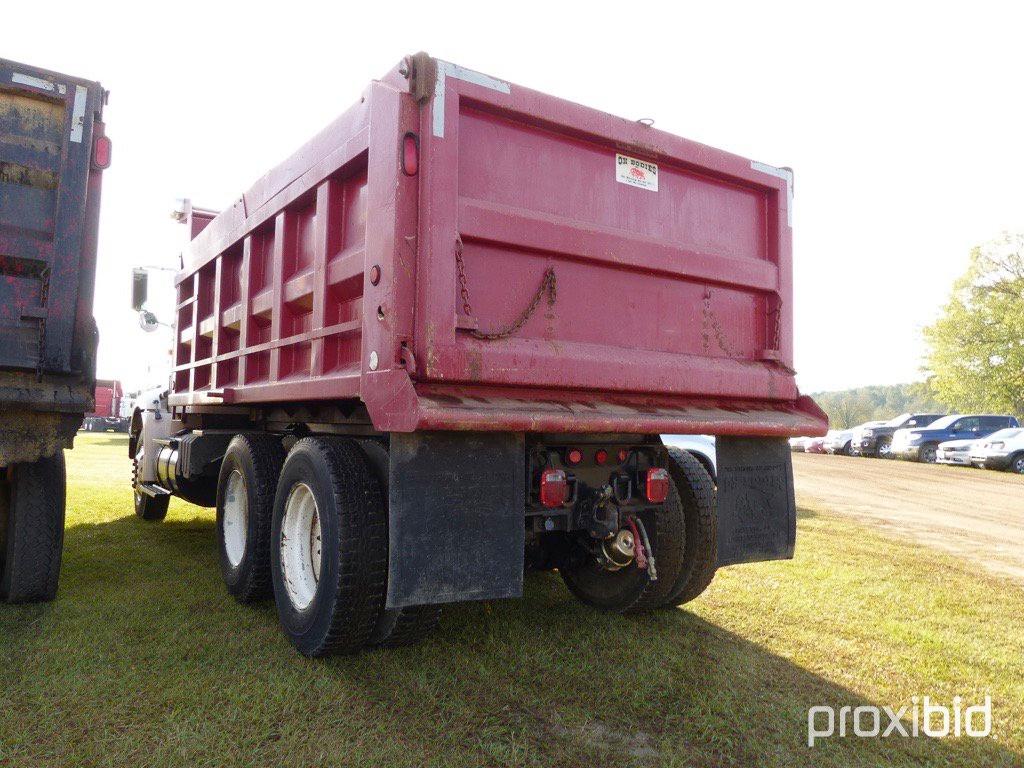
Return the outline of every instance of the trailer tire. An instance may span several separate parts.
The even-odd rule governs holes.
[[[387,564],[387,519],[385,503],[368,461],[356,443],[348,438],[325,438],[303,438],[294,445],[284,463],[275,498],[271,544],[272,577],[279,618],[286,636],[302,654],[313,657],[360,651],[372,637],[385,603]]]
[[[58,451],[55,455],[42,458],[30,463],[14,465],[7,478],[0,480],[0,523],[3,527],[0,537],[0,598],[10,603],[45,602],[56,598],[61,563],[64,533],[66,477],[63,451]]]
[[[675,607],[693,600],[706,590],[711,583],[717,570],[717,516],[715,508],[714,481],[704,467],[688,453],[674,448],[669,448],[669,470],[681,503],[686,533],[682,566],[672,587],[668,592],[660,607]]]
[[[270,540],[276,488],[285,458],[285,452],[280,437],[270,434],[238,434],[229,443],[220,469],[216,494],[216,510],[218,553],[222,577],[229,593],[240,603],[249,603],[272,597],[272,583],[270,569]]]
[[[133,461],[133,489],[135,514],[141,519],[150,522],[158,522],[163,520],[167,515],[170,497],[166,495],[151,496],[142,492],[138,489],[139,479],[139,462],[137,456]]]

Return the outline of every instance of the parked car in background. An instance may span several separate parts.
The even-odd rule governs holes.
[[[861,443],[864,437],[865,430],[883,426],[888,422],[885,421],[869,421],[851,428],[853,433],[850,446],[850,456],[858,456],[862,455],[861,450]]]
[[[824,444],[824,448],[827,453],[842,455],[849,455],[853,436],[853,429],[848,429],[842,430],[836,429],[829,431],[825,437]]]
[[[1007,428],[989,435],[986,439],[975,441],[970,451],[969,456],[971,463],[976,466],[982,466],[990,469],[1007,470],[1020,474],[1024,474],[1024,429],[1018,428]]]
[[[981,440],[970,438],[972,439],[952,440],[943,442],[939,444],[936,452],[936,463],[965,466],[971,466],[970,453],[974,445]]]
[[[952,415],[941,418],[922,428],[912,428],[896,430],[891,442],[891,455],[897,458],[932,463],[936,461],[939,444],[950,440],[976,440],[987,436],[1001,429],[1020,426],[1013,416],[982,414],[973,415]]]
[[[860,451],[862,455],[880,458],[890,458],[890,453],[893,437],[897,430],[914,428],[927,426],[944,416],[944,414],[918,414],[904,413],[876,427],[864,428],[860,443]]]
[[[804,437],[794,437],[789,439],[790,450],[794,452],[804,452],[808,441],[812,438]]]
[[[700,462],[711,477],[715,480],[717,473],[716,446],[714,435],[662,435],[662,441],[664,445],[685,450]]]
[[[825,437],[815,437],[811,438],[808,438],[803,449],[807,453],[822,454],[826,453],[825,444]]]

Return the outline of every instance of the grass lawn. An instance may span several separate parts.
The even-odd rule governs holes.
[[[166,523],[147,525],[133,516],[124,436],[80,435],[68,457],[69,485],[66,546],[59,599],[49,606],[0,606],[0,766],[317,766],[321,765],[756,766],[1024,766],[1024,590],[1010,581],[981,574],[966,563],[883,536],[819,510],[802,509],[796,560],[724,569],[706,595],[685,609],[643,618],[598,615],[575,602],[554,573],[528,577],[525,599],[450,607],[436,636],[416,648],[316,661],[300,658],[280,634],[272,603],[254,609],[236,605],[221,585],[214,550],[214,513],[174,500]],[[807,748],[805,719],[812,704],[907,706],[915,694],[949,704],[955,694],[972,703],[993,697],[993,739],[832,738]]]

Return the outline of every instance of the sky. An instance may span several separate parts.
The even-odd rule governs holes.
[[[198,206],[220,209],[357,99],[369,81],[384,74],[406,54],[424,50],[446,60],[623,117],[652,117],[658,128],[753,159],[794,169],[795,364],[801,390],[814,391],[919,379],[924,347],[920,330],[937,316],[973,247],[1007,230],[1024,230],[1024,63],[1020,51],[1024,12],[1011,3],[600,3],[359,3],[355,9],[342,2],[50,3],[43,19],[37,6],[22,3],[3,8],[4,38],[2,57],[100,81],[112,93],[104,116],[114,145],[113,167],[105,174],[95,312],[101,333],[99,376],[122,379],[129,388],[160,384],[172,335],[167,328],[144,334],[129,306],[131,267],[141,265],[176,266],[185,230],[168,216],[177,198],[190,197]],[[153,308],[169,320],[171,273],[156,273],[150,285]]]

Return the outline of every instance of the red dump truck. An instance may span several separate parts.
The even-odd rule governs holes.
[[[94,391],[94,406],[92,411],[86,414],[82,427],[86,431],[97,431],[102,432],[110,430],[118,432],[126,432],[130,420],[123,412],[126,408],[130,409],[131,405],[125,399],[121,383],[116,380],[97,380]]]
[[[134,413],[131,434],[136,512],[147,521],[163,518],[171,495],[216,508],[221,570],[229,591],[243,603],[274,595],[282,628],[298,651],[311,656],[413,642],[434,628],[441,603],[520,596],[525,566],[558,570],[574,596],[602,611],[644,611],[679,605],[700,595],[721,565],[792,557],[795,539],[795,508],[788,436],[825,433],[826,417],[795,385],[792,363],[791,171],[751,161],[418,53],[369,86],[354,105],[221,213],[191,212],[191,239],[177,283],[175,361],[170,389],[163,403]],[[664,432],[718,435],[716,485],[696,458],[662,444]]]
[[[0,59],[0,599],[15,602],[53,599],[56,593],[63,539],[65,473],[62,449],[69,448],[86,412],[92,411],[97,333],[92,312],[102,171],[110,164],[111,145],[104,133],[102,111],[107,93],[96,83]]]

